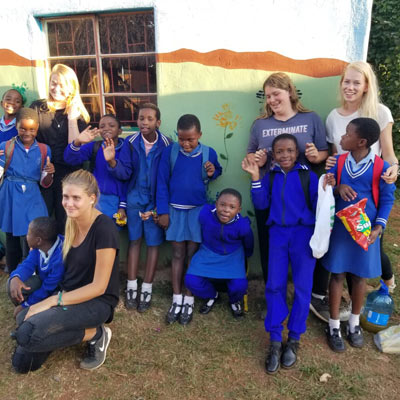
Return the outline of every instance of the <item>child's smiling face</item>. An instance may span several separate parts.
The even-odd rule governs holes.
[[[114,141],[115,141],[121,132],[118,121],[114,118],[109,116],[105,116],[100,119],[99,126],[100,133],[103,139],[109,138]]]
[[[1,105],[4,110],[5,114],[5,118],[8,119],[14,118],[16,114],[23,106],[23,102],[21,94],[16,90],[12,89],[10,90],[9,90],[5,93],[1,102]]]
[[[291,170],[295,164],[299,153],[296,144],[293,140],[289,139],[280,139],[282,140],[277,140],[274,146],[273,151],[273,155],[274,159],[280,166],[285,173]]]
[[[195,126],[193,126],[189,129],[178,129],[178,142],[179,144],[185,152],[189,153],[193,151],[198,145],[199,140],[202,134]]]
[[[221,195],[218,199],[216,203],[216,213],[219,220],[223,224],[225,224],[232,220],[241,210],[241,205],[239,199],[232,194],[226,193]]]
[[[161,121],[157,119],[156,111],[150,108],[144,108],[140,109],[137,122],[139,129],[141,133],[148,141],[152,142],[155,138],[156,134],[156,130],[160,127]]]
[[[38,132],[39,124],[35,121],[31,119],[21,119],[17,124],[17,128],[19,137],[21,141],[25,147],[30,147],[34,142]]]

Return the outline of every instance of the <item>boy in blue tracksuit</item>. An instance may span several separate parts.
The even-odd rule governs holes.
[[[314,230],[316,206],[318,193],[318,177],[305,166],[296,162],[298,154],[298,147],[296,138],[289,134],[281,134],[275,138],[272,144],[273,157],[276,165],[260,182],[258,165],[245,157],[241,167],[252,175],[252,199],[256,209],[265,209],[269,207],[269,216],[267,220],[270,234],[269,247],[271,249],[268,262],[269,268],[266,290],[267,313],[265,321],[265,329],[270,335],[270,348],[266,363],[267,373],[276,373],[281,365],[285,368],[291,368],[295,363],[297,359],[296,355],[301,334],[305,332],[311,294],[315,263],[309,243]],[[289,313],[286,298],[288,271],[289,261],[292,269],[292,276],[295,290],[293,304],[288,323],[288,339],[286,345],[282,350],[282,337],[283,323]]]
[[[64,274],[64,269],[62,252],[63,242],[63,236],[57,234],[57,225],[54,219],[47,217],[38,217],[29,224],[28,232],[26,237],[28,245],[31,249],[27,257],[10,275],[7,285],[7,291],[10,299],[16,307],[14,315],[23,309],[39,302],[51,295],[56,289]]]
[[[127,137],[121,150],[118,160],[115,160],[113,143],[108,139],[104,152],[105,158],[108,163],[108,169],[115,178],[128,181],[127,210],[129,238],[130,242],[128,256],[128,277],[125,303],[126,309],[136,309],[140,312],[144,312],[150,307],[152,294],[152,285],[158,258],[158,247],[164,240],[164,230],[157,225],[156,200],[156,187],[158,166],[163,151],[172,141],[158,130],[161,123],[160,116],[160,111],[157,106],[151,103],[145,103],[140,108],[137,121],[139,132]],[[146,238],[147,250],[146,268],[139,301],[138,300],[138,290],[137,277],[142,236]]]

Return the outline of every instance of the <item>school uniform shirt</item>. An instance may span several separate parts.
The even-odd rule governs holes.
[[[12,138],[18,135],[18,132],[16,126],[16,118],[15,118],[7,124],[5,122],[4,116],[3,116],[0,121],[0,143],[7,141]]]
[[[275,174],[273,181],[272,190],[270,190],[270,173],[267,173],[262,180],[254,181],[252,183],[251,193],[254,206],[257,209],[265,209],[269,207],[269,215],[266,225],[294,226],[299,225],[314,225],[317,200],[318,196],[318,178],[316,174],[310,170],[309,196],[312,208],[310,209],[307,203],[300,179],[298,170],[306,170],[310,167],[297,162],[292,169],[286,173],[277,164],[273,170]]]
[[[206,186],[203,180],[202,173],[205,161],[209,161],[215,166],[215,173],[208,179],[213,180],[222,174],[222,168],[219,163],[215,150],[209,147],[209,160],[203,160],[201,147],[201,143],[200,145],[189,154],[187,154],[181,149],[178,154],[173,170],[171,172],[171,154],[172,146],[167,147],[163,152],[160,163],[158,172],[157,195],[157,210],[158,214],[169,214],[169,205],[177,209],[189,209],[206,204],[207,200]]]
[[[3,232],[11,233],[15,236],[22,236],[27,234],[29,223],[34,219],[41,216],[48,216],[47,209],[39,189],[39,184],[41,177],[41,172],[42,156],[36,139],[29,149],[26,149],[18,137],[15,144],[13,154],[2,185],[0,189],[0,228]],[[4,168],[5,164],[5,154],[0,156],[0,166]],[[0,143],[0,150],[5,150],[6,142]],[[47,155],[51,158],[51,150],[47,145]]]
[[[126,201],[127,183],[116,179],[110,172],[108,168],[108,164],[104,157],[103,146],[101,145],[98,149],[95,160],[95,165],[93,174],[98,182],[100,193],[106,195],[113,195],[119,197],[119,208],[126,208]],[[67,164],[74,165],[79,165],[86,161],[91,160],[93,149],[95,142],[91,142],[80,146],[75,146],[72,141],[66,148],[64,152],[64,159]],[[115,158],[118,159],[124,142],[123,138],[119,138],[117,146],[115,148]]]
[[[111,249],[116,249],[116,256],[114,261],[110,278],[105,293],[97,298],[114,308],[117,304],[119,300],[119,234],[117,228],[111,218],[101,213],[94,221],[82,243],[76,247],[71,247],[65,259],[65,272],[64,277],[60,284],[61,290],[71,291],[92,283],[93,281],[97,259],[96,250],[113,248]],[[98,266],[101,268],[101,259]]]
[[[17,277],[24,282],[28,279],[35,273],[38,275],[42,283],[40,288],[31,294],[26,301],[20,304],[23,308],[28,307],[45,299],[54,293],[64,274],[64,268],[62,252],[63,242],[64,239],[62,235],[59,235],[53,245],[46,254],[41,249],[32,249],[29,253],[26,259],[22,261],[14,271],[10,275],[10,279]]]

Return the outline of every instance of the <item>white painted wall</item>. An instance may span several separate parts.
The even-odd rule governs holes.
[[[154,7],[155,11],[156,37],[157,52],[163,53],[185,48],[205,52],[223,48],[239,52],[250,51],[272,51],[294,59],[325,58],[334,58],[346,61],[366,59],[372,4],[372,0],[178,0],[16,0],[2,2],[0,21],[0,48],[9,48],[18,54],[29,59],[46,59],[46,47],[42,32],[35,16],[66,15],[73,13],[85,13],[97,11],[128,10],[139,8]]]

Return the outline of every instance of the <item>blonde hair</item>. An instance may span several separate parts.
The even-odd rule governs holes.
[[[93,206],[94,207],[98,199],[100,194],[97,182],[93,174],[85,170],[80,169],[66,176],[62,181],[63,190],[66,185],[75,185],[80,187],[89,196],[94,195],[96,196],[96,200]],[[63,258],[65,259],[75,239],[78,232],[77,224],[75,220],[67,217],[65,229],[65,237],[63,247]]]
[[[362,61],[358,61],[348,64],[345,68],[341,76],[340,83],[340,89],[343,82],[346,73],[350,68],[362,74],[365,80],[367,87],[367,91],[363,95],[359,109],[360,117],[367,117],[377,119],[378,113],[378,106],[380,102],[379,95],[379,88],[376,76],[370,64]],[[346,103],[341,89],[340,92],[340,98],[342,107],[344,107]]]
[[[94,94],[99,94],[99,88],[98,75],[94,67],[90,67],[84,72],[82,79],[82,85],[81,85],[83,93]],[[102,109],[101,106],[101,102],[98,96],[91,96],[87,104],[90,104],[91,109],[92,113],[97,114],[101,114]],[[106,93],[110,92],[110,81],[107,73],[103,70],[103,78],[104,92]]]
[[[289,76],[285,73],[281,72],[277,72],[270,75],[265,81],[263,85],[264,92],[267,86],[280,89],[289,92],[290,99],[293,110],[299,112],[311,112],[302,105],[297,94],[295,86]],[[271,108],[267,103],[267,98],[264,105],[264,113],[256,119],[263,119],[271,117],[274,114]]]
[[[67,114],[69,109],[73,103],[76,105],[82,117],[87,124],[90,120],[90,117],[82,101],[80,96],[80,92],[79,83],[76,75],[73,69],[63,64],[56,64],[52,69],[50,76],[54,75],[58,75],[64,86],[68,91],[70,93],[66,100],[66,106],[65,113]],[[56,111],[55,107],[51,103],[47,105],[52,112]],[[53,100],[49,92],[48,96],[50,100]]]

